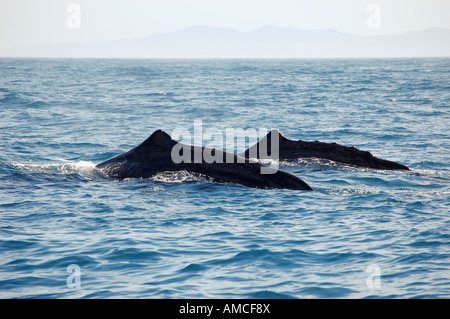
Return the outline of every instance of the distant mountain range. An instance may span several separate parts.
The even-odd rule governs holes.
[[[280,27],[266,26],[250,32],[243,32],[228,28],[197,26],[192,26],[172,33],[156,34],[141,39],[129,39],[92,43],[82,43],[74,42],[48,45],[0,49],[0,56],[5,57],[84,57],[119,58],[332,58],[355,57],[450,57],[450,29],[440,28],[432,28],[421,31],[414,31],[393,35],[373,35],[365,36],[346,34],[332,29],[311,31]]]

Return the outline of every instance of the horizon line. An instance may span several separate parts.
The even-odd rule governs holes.
[[[240,30],[236,28],[224,26],[216,26],[208,25],[195,24],[167,32],[158,32],[149,34],[144,36],[136,37],[120,38],[108,40],[86,41],[69,41],[50,43],[46,43],[12,46],[0,47],[0,50],[31,48],[32,47],[50,46],[66,44],[97,44],[117,41],[138,40],[142,40],[153,36],[168,35],[192,28],[225,29],[235,31],[244,34],[250,34],[264,28],[270,28],[290,30],[305,32],[320,32],[333,31],[343,35],[347,35],[365,38],[368,37],[387,36],[397,36],[411,33],[428,31],[433,29],[450,31],[450,28],[442,27],[431,27],[394,33],[384,33],[362,34],[343,32],[335,28],[313,29],[304,29],[293,27],[278,26],[269,24],[258,27],[249,31]]]

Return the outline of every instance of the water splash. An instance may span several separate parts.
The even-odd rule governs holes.
[[[85,178],[89,179],[104,178],[105,176],[102,171],[96,168],[96,164],[92,162],[88,161],[79,161],[73,162],[60,159],[63,162],[51,163],[20,163],[14,162],[10,164],[11,167],[22,171],[30,172],[34,173],[53,174],[60,174],[64,175],[77,174]]]
[[[326,191],[328,194],[338,196],[347,197],[360,196],[375,195],[380,193],[380,190],[372,187],[367,188],[361,187],[348,187],[346,188],[334,189]]]
[[[169,171],[161,172],[152,177],[153,182],[154,181],[168,183],[175,183],[192,182],[196,182],[200,181],[204,182],[207,181],[211,181],[211,179],[204,175],[200,174],[193,173],[183,170],[181,171]]]

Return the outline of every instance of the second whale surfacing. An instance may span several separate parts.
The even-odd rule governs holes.
[[[374,156],[369,152],[346,146],[335,143],[311,142],[299,140],[297,141],[288,139],[281,134],[278,130],[271,130],[264,138],[241,154],[244,157],[262,159],[271,158],[272,155],[268,157],[266,150],[272,148],[272,138],[277,144],[278,158],[281,160],[292,160],[310,157],[328,159],[336,162],[354,166],[367,168],[389,170],[410,170],[407,166],[394,162],[378,158]],[[259,148],[263,144],[263,151]]]
[[[141,144],[127,152],[119,155],[97,165],[96,167],[112,178],[121,180],[127,178],[146,178],[151,177],[161,172],[174,171],[186,171],[204,175],[213,178],[216,182],[235,183],[250,187],[258,188],[304,190],[313,190],[310,186],[298,177],[279,170],[274,170],[268,173],[271,168],[234,154],[200,146],[191,146],[176,142],[166,133],[161,130],[157,130]],[[172,154],[174,146],[190,154],[187,161],[174,162]],[[205,151],[213,156],[223,160],[212,162],[206,162],[202,155],[200,159],[194,157],[198,154],[205,154]],[[266,173],[261,172],[266,168]],[[187,154],[183,154],[185,159]]]

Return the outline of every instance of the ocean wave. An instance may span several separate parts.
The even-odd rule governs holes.
[[[302,297],[307,298],[344,298],[353,293],[358,292],[355,290],[343,287],[336,286],[334,287],[323,287],[319,286],[311,287],[307,287],[302,289],[298,292]]]
[[[35,97],[27,97],[20,93],[19,92],[11,91],[4,89],[0,89],[0,104],[19,106],[26,108],[41,108],[49,105],[48,103],[39,98]]]
[[[417,176],[421,176],[435,178],[441,178],[445,179],[450,180],[450,172],[446,171],[430,169],[415,169],[409,174]]]
[[[372,195],[376,195],[380,193],[380,189],[379,189],[372,187],[348,187],[346,188],[334,189],[326,191],[328,194],[336,196],[349,197],[355,197]]]
[[[155,91],[147,93],[143,93],[139,95],[143,97],[161,96],[172,96],[173,94],[173,93],[162,90],[158,91]]]
[[[260,291],[257,291],[249,294],[248,297],[252,299],[295,299],[295,297],[289,294],[281,293],[269,290],[264,290]]]
[[[301,267],[310,264],[323,264],[336,263],[359,262],[366,260],[370,260],[378,256],[378,254],[366,252],[355,253],[351,252],[331,252],[327,253],[309,252],[297,249],[293,249],[286,251],[275,251],[267,249],[252,249],[240,252],[228,258],[216,260],[212,260],[206,263],[209,265],[222,266],[237,265],[242,266],[246,264],[251,265],[257,263],[268,268],[290,268]]]
[[[396,190],[390,191],[391,195],[395,195],[399,197],[411,199],[411,198],[422,199],[449,199],[450,197],[450,191],[448,190],[432,190],[428,191],[413,189],[405,189],[401,190]]]
[[[54,163],[23,163],[13,162],[9,164],[9,167],[20,170],[20,171],[36,173],[55,174],[61,174],[65,175],[72,174],[77,174],[83,177],[88,179],[92,179],[101,177],[103,178],[105,177],[104,173],[100,170],[96,168],[96,164],[92,162],[88,161],[79,161],[73,162],[60,160],[64,162]]]
[[[22,102],[24,101],[21,96],[17,93],[13,92],[10,92],[6,90],[7,91],[0,92],[0,103],[5,104],[18,104],[18,102]]]
[[[41,108],[45,107],[49,105],[47,102],[40,100],[35,100],[37,101],[29,102],[29,103],[24,105],[24,107],[31,108]]]
[[[184,170],[180,171],[169,171],[161,172],[150,178],[154,181],[168,183],[178,183],[191,182],[195,182],[202,181],[200,182],[212,181],[212,179],[204,175],[196,173],[189,172]]]

